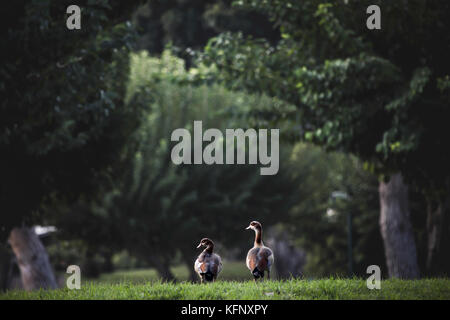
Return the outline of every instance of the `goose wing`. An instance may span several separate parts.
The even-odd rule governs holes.
[[[259,252],[259,257],[260,257],[258,265],[258,269],[263,270],[270,270],[272,266],[274,261],[274,257],[273,253],[271,249],[267,247],[263,247]]]
[[[216,275],[217,275],[221,272],[222,268],[222,262],[220,256],[219,256],[216,254],[214,254],[211,258],[209,262],[209,268],[210,272]]]
[[[257,266],[259,258],[258,255],[258,253],[260,249],[259,247],[254,247],[248,251],[246,262],[247,268],[251,271],[253,271],[256,266]]]
[[[216,254],[212,254],[214,255],[200,255],[195,262],[194,267],[195,271],[199,274],[203,274],[208,272],[208,271],[215,275],[216,275],[221,272],[222,268],[222,264],[221,257]]]
[[[270,270],[274,260],[273,253],[270,248],[264,247],[255,247],[251,249],[250,250],[247,255],[247,265],[248,269],[252,271],[256,268],[261,271],[268,270]]]

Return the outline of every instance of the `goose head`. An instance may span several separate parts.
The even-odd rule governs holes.
[[[198,246],[196,247],[199,248],[204,248],[213,247],[214,245],[213,241],[211,239],[207,238],[203,238],[200,242]]]
[[[252,221],[246,229],[246,230],[251,229],[255,231],[261,230],[262,228],[262,224],[257,221]]]

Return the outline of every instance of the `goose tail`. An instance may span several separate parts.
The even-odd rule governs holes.
[[[264,272],[259,270],[257,267],[255,267],[252,272],[253,275],[255,279],[262,278],[264,277]]]
[[[212,282],[214,277],[213,274],[209,271],[205,273],[204,276],[205,281],[211,282],[211,280]]]

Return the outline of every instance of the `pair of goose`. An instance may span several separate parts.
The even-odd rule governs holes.
[[[264,245],[262,241],[262,227],[260,222],[252,221],[246,230],[250,229],[255,231],[255,235],[254,246],[248,252],[246,262],[247,267],[251,272],[255,280],[264,278],[264,273],[267,272],[268,279],[270,279],[270,271],[274,261],[274,256],[272,250]],[[194,267],[200,278],[201,282],[214,282],[222,269],[222,262],[220,256],[214,253],[214,244],[212,240],[208,238],[203,238],[197,248],[204,248],[203,252],[198,257],[195,262]]]

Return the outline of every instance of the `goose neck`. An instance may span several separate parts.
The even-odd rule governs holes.
[[[255,228],[255,236],[254,245],[255,247],[259,247],[263,246],[262,237],[262,230],[261,228],[257,228],[256,230]]]
[[[204,250],[203,252],[210,254],[214,253],[213,252],[214,245],[208,245]]]

